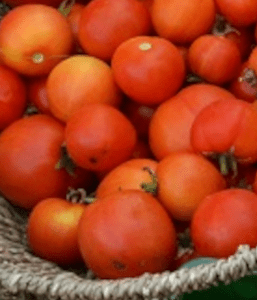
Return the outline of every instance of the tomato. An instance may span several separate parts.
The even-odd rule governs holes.
[[[156,36],[139,36],[127,40],[120,45],[116,50],[112,58],[111,64],[116,82],[127,96],[133,100],[141,104],[150,106],[159,104],[175,94],[181,87],[185,78],[185,62],[180,52],[177,47],[167,40]]]
[[[116,48],[124,41],[135,36],[150,34],[151,28],[151,18],[148,10],[141,1],[129,0],[93,0],[82,11],[78,34],[79,41],[84,51],[90,55],[94,56],[106,61],[110,61]]]
[[[119,107],[122,96],[114,80],[112,70],[106,63],[99,59],[91,56],[83,55],[74,55],[69,58],[64,60],[55,67],[50,73],[48,77],[46,87],[49,100],[49,106],[51,111],[54,116],[64,122],[67,122],[68,119],[86,103],[104,103]]]
[[[27,85],[28,91],[28,100],[34,105],[35,105],[39,112],[46,114],[52,115],[52,114],[49,107],[49,100],[47,94],[46,88],[47,76],[43,76],[41,77],[35,77],[28,79]]]
[[[214,166],[214,165],[205,158],[204,157],[194,153],[182,152],[175,152],[162,159],[157,166],[156,174],[158,183],[158,189],[157,198],[171,214],[174,219],[185,221],[190,221],[195,211],[206,196],[213,193],[226,188],[226,181],[220,173]]]
[[[132,158],[153,158],[153,155],[150,148],[149,143],[147,143],[147,141],[143,139],[138,139],[136,145],[132,154]]]
[[[80,251],[87,266],[100,278],[112,278],[133,277],[138,276],[146,272],[152,273],[161,272],[168,269],[176,253],[176,234],[172,221],[163,207],[159,204],[158,200],[151,195],[142,191],[128,190],[115,193],[97,200],[92,204],[88,205],[81,218],[79,225],[78,238]]]
[[[225,154],[228,153],[234,156],[237,161],[243,164],[250,164],[257,161],[257,145],[255,142],[257,138],[257,129],[256,125],[257,111],[251,104],[239,99],[232,99],[230,100],[222,100],[214,102],[209,105],[202,110],[195,119],[191,129],[191,143],[195,151],[203,153],[208,156],[215,153]]]
[[[158,35],[167,39],[177,44],[187,44],[193,42],[198,37],[208,32],[211,28],[215,20],[215,5],[213,0],[182,0],[184,1],[176,0],[171,1],[161,0],[154,0],[151,11],[153,25]]]
[[[249,67],[250,66],[248,61],[246,61],[246,62],[242,64],[240,71],[238,73],[237,77],[232,81],[231,82],[228,88],[230,92],[231,92],[239,99],[241,99],[251,103],[257,100],[257,89],[256,84],[257,80],[256,75],[254,70]]]
[[[136,130],[132,124],[118,109],[106,104],[95,103],[93,104],[87,104],[71,116],[67,123],[65,131],[65,138],[67,150],[70,156],[78,166],[94,171],[108,171],[130,158],[134,150],[137,140]]]
[[[236,0],[238,1],[230,0],[215,0],[217,6],[221,14],[224,15],[227,20],[232,24],[236,26],[248,26],[257,22],[257,2],[254,0]]]
[[[67,186],[68,174],[64,169],[58,170],[55,167],[61,156],[61,146],[64,141],[64,127],[54,119],[46,115],[34,115],[29,117],[23,118],[14,122],[10,125],[1,133],[0,138],[0,191],[12,204],[20,206],[24,208],[31,208],[44,198],[51,197],[65,197]]]
[[[35,4],[29,4],[16,7],[2,18],[0,26],[0,39],[1,57],[5,64],[22,74],[31,76],[48,74],[53,67],[70,54],[73,46],[73,36],[69,25],[65,17],[56,9],[47,5]]]
[[[25,83],[19,75],[14,71],[3,65],[0,65],[0,131],[8,126],[17,119],[21,118],[25,111],[26,106],[27,102],[27,96]]]
[[[48,198],[43,200],[35,206],[29,216],[27,230],[27,237],[29,245],[35,254],[42,258],[49,260],[64,266],[69,266],[83,261],[82,260],[78,245],[78,237],[77,239],[79,221],[86,207],[86,205],[78,203],[73,203],[61,198]]]
[[[241,66],[241,55],[237,46],[236,43],[229,39],[223,37],[215,36],[210,34],[206,34],[199,37],[190,45],[188,52],[188,61],[189,67],[191,71],[206,81],[214,84],[221,85],[234,79]]]
[[[236,99],[233,95],[225,89],[211,84],[198,83],[184,88],[173,97],[161,104],[155,111],[151,119],[149,127],[149,141],[150,147],[154,155],[157,159],[161,159],[170,153],[182,150],[193,151],[190,140],[190,133],[191,127],[195,118],[202,109],[212,102],[222,99]]]
[[[256,219],[257,209],[257,196],[255,193],[242,189],[228,189],[213,194],[206,197],[196,210],[191,223],[191,235],[196,251],[201,255],[206,256],[210,256],[218,258],[225,258],[235,253],[239,245],[247,244],[251,247],[257,247],[257,223]]]
[[[152,186],[152,193],[154,194],[157,187],[153,181],[153,177],[152,172],[154,175],[158,164],[156,160],[150,159],[139,158],[137,159],[131,159],[121,164],[109,172],[102,180],[99,184],[96,190],[96,197],[103,197],[115,192],[125,190],[131,189],[145,191],[143,184],[147,183],[150,186]]]

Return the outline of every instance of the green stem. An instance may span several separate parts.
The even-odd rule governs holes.
[[[143,190],[154,195],[155,197],[157,194],[157,190],[158,184],[157,177],[155,173],[152,169],[148,167],[144,167],[143,170],[148,172],[149,173],[152,180],[151,182],[142,182],[141,184],[141,188],[145,189]]]
[[[63,0],[65,1],[61,2],[60,6],[58,8],[59,12],[66,17],[68,16],[72,8],[75,3],[75,0]]]

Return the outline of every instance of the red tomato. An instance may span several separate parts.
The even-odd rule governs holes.
[[[61,265],[69,266],[82,261],[82,260],[78,245],[78,237],[77,239],[79,221],[87,205],[76,203],[71,203],[64,199],[60,198],[48,198],[43,200],[35,206],[29,216],[28,222],[27,233],[28,242],[34,253],[44,259],[52,261]]]
[[[206,81],[214,84],[221,85],[232,80],[235,77],[241,66],[241,55],[237,46],[236,43],[229,39],[223,37],[215,36],[210,34],[206,34],[199,37],[190,45],[188,52],[188,61],[189,67],[191,71]]]
[[[257,126],[256,128],[257,110],[250,104],[245,101],[236,99],[226,100],[227,101],[222,100],[212,103],[202,110],[195,119],[191,129],[191,143],[195,151],[208,155],[215,153],[229,153],[235,157],[239,163],[249,164],[256,161],[257,161]]]
[[[46,86],[50,109],[54,116],[64,122],[65,122],[77,111],[83,106],[88,103],[104,103],[115,106],[119,106],[121,102],[122,96],[114,80],[113,73],[108,64],[97,58],[85,55],[74,55],[60,63],[51,71],[48,77]]]
[[[30,103],[34,104],[39,111],[40,112],[46,114],[52,115],[52,114],[49,107],[49,100],[47,94],[46,87],[47,77],[45,76],[43,77],[34,77],[28,80],[27,84],[28,90],[28,99]]]
[[[17,119],[21,118],[25,110],[27,102],[26,96],[26,88],[25,83],[17,73],[11,69],[3,65],[0,65],[0,131],[8,126]]]
[[[67,123],[65,134],[66,146],[70,156],[78,166],[94,171],[108,171],[130,158],[134,150],[137,140],[136,130],[132,124],[118,109],[106,104],[95,103],[93,104],[87,104],[71,116]]]
[[[205,158],[197,154],[185,152],[175,152],[162,159],[157,166],[156,174],[158,183],[158,189],[157,198],[175,219],[183,221],[190,221],[195,211],[206,196],[218,191],[226,188],[226,181],[215,166]]]
[[[140,139],[139,138],[134,149],[134,151],[132,155],[132,158],[153,158],[153,155],[150,148],[149,144],[146,140]]]
[[[190,133],[191,127],[195,118],[202,109],[212,102],[223,99],[234,99],[235,97],[225,89],[211,84],[194,84],[185,88],[181,89],[177,95],[164,102],[156,109],[151,119],[149,127],[149,142],[151,150],[157,159],[161,159],[173,152],[182,150],[193,151],[190,140]]]
[[[82,216],[79,225],[78,237],[80,250],[83,258],[87,266],[100,278],[112,278],[133,277],[138,276],[146,272],[152,273],[161,272],[169,268],[176,252],[176,235],[173,223],[165,210],[153,196],[141,191],[129,190],[127,191],[117,192],[113,194],[99,199],[95,202],[87,207]]]
[[[79,41],[84,51],[90,55],[94,56],[106,61],[110,61],[116,48],[123,42],[135,36],[150,34],[151,28],[151,21],[149,12],[141,1],[129,0],[93,0],[82,11],[78,34]]]
[[[204,0],[206,1],[198,0],[175,0],[171,1],[163,0],[154,0],[151,10],[153,26],[158,35],[167,39],[177,44],[185,44],[193,42],[198,37],[208,32],[215,20],[215,5],[213,0]]]
[[[232,24],[236,26],[247,26],[253,24],[257,22],[257,4],[256,0],[235,0],[237,1],[231,0],[215,0],[217,6],[221,14],[224,15],[227,20]]]
[[[247,244],[251,247],[257,247],[257,221],[256,217],[257,213],[257,196],[255,193],[242,189],[227,189],[207,196],[199,206],[194,215],[191,224],[191,236],[196,250],[200,255],[221,258],[226,258],[236,252],[238,245]]]
[[[11,203],[26,208],[31,208],[44,198],[51,197],[65,197],[67,186],[68,174],[64,169],[58,170],[55,167],[61,156],[61,146],[64,141],[64,127],[54,119],[46,115],[34,115],[16,121],[10,125],[1,133],[0,138],[0,191]]]
[[[73,46],[73,36],[69,25],[65,17],[56,9],[47,5],[35,4],[29,4],[16,7],[3,17],[0,26],[0,39],[1,57],[5,64],[22,74],[31,76],[48,74],[53,67],[59,63],[62,59],[70,54]]]
[[[185,78],[185,62],[180,52],[177,47],[167,40],[156,36],[139,36],[127,40],[120,45],[116,50],[112,58],[111,64],[113,71],[115,80],[125,94],[133,100],[141,104],[150,106],[159,104],[175,94],[182,85]]]

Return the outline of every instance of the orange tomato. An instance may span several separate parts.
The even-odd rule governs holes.
[[[0,28],[0,40],[1,56],[4,63],[22,74],[31,76],[48,74],[53,67],[70,54],[73,46],[73,39],[70,27],[65,17],[56,9],[47,5],[35,4],[28,4],[16,7],[6,14],[1,21]]]
[[[54,116],[64,122],[67,122],[70,117],[84,105],[90,103],[104,103],[119,107],[122,96],[114,80],[111,68],[103,61],[94,57],[86,55],[74,55],[58,64],[50,73],[47,80],[47,93],[49,101],[50,110]]]

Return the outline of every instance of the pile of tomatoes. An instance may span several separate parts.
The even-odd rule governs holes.
[[[94,0],[81,2],[53,0],[8,0],[11,9],[1,18],[0,26],[0,193],[13,204],[29,211],[27,239],[33,253],[62,266],[85,265],[101,278],[135,277],[147,272],[153,273],[177,269],[185,260],[200,256],[223,258],[233,255],[240,244],[257,247],[257,101],[257,0]],[[183,237],[189,238],[190,252],[183,251]],[[33,106],[38,112],[31,113]]]

